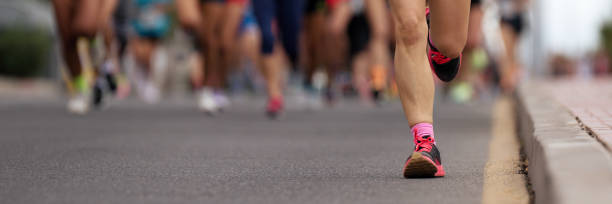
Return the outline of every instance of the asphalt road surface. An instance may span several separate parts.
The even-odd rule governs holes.
[[[136,101],[122,102],[102,111],[95,111],[85,116],[76,116],[66,113],[62,101],[33,100],[16,102],[5,100],[0,103],[0,203],[331,203],[480,203],[482,190],[483,170],[487,157],[490,129],[490,105],[486,103],[475,105],[438,104],[436,115],[436,137],[447,173],[446,177],[430,179],[403,179],[402,174],[403,163],[413,148],[409,129],[398,101],[379,108],[367,108],[348,102],[331,109],[308,111],[291,108],[279,121],[270,121],[263,116],[261,100],[250,100],[252,104],[236,103],[232,109],[217,117],[209,117],[195,110],[189,102],[181,103],[169,102],[154,106],[144,105]]]

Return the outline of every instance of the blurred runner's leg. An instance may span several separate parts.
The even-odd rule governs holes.
[[[378,101],[381,97],[383,91],[387,88],[388,76],[388,71],[391,62],[389,50],[389,22],[390,22],[387,5],[384,1],[376,0],[365,0],[365,7],[370,29],[370,39],[369,46],[371,61],[370,69],[374,99]]]
[[[63,57],[69,70],[70,86],[74,91],[68,103],[68,109],[70,112],[82,114],[88,111],[90,103],[90,79],[83,75],[83,70],[84,62],[92,62],[91,56],[79,56],[79,52],[77,49],[77,42],[79,38],[84,39],[83,43],[88,44],[98,32],[103,22],[108,22],[109,15],[104,15],[114,9],[115,1],[103,1],[95,0],[87,1],[65,0],[54,0],[53,5],[58,26],[58,30],[62,40],[62,47]],[[82,54],[89,54],[89,51]]]
[[[202,14],[203,20],[202,19],[205,40],[204,61],[206,69],[204,71],[204,86],[200,94],[201,99],[200,106],[201,110],[211,114],[214,114],[220,111],[222,107],[216,97],[223,89],[225,79],[224,72],[222,65],[221,40],[221,35],[224,13],[224,1],[220,0],[204,0],[202,4],[203,8]]]
[[[239,63],[236,47],[237,45],[239,29],[242,22],[244,13],[245,13],[247,4],[246,0],[226,0],[221,24],[220,37],[219,35],[221,58],[220,67],[221,75],[224,81],[227,79],[228,75]],[[226,108],[231,104],[224,90],[217,90],[215,97],[218,104],[221,109]],[[224,83],[222,84],[226,85],[228,84]]]
[[[103,101],[105,95],[109,95],[114,96],[117,90],[117,82],[116,75],[118,72],[118,63],[117,59],[118,55],[114,37],[114,28],[112,22],[112,16],[118,4],[118,0],[106,0],[102,2],[100,14],[98,17],[98,30],[100,30],[102,34],[104,43],[104,55],[102,60],[95,71],[97,72],[97,77],[95,80],[93,92],[93,104],[98,107],[102,105]]]
[[[259,25],[262,39],[261,49],[262,55],[262,70],[267,81],[267,87],[269,99],[266,111],[270,117],[274,118],[280,113],[283,108],[282,78],[283,70],[282,57],[278,49],[276,37],[272,27],[273,22],[276,18],[278,25],[278,34],[280,35],[282,46],[287,54],[293,66],[297,65],[298,47],[298,36],[300,32],[303,5],[301,0],[290,1],[278,0],[253,0],[253,7],[255,15]]]

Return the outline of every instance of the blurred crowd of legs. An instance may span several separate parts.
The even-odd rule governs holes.
[[[189,66],[189,77],[184,79],[195,96],[198,109],[214,115],[230,107],[232,94],[239,90],[250,90],[235,86],[259,87],[267,96],[264,113],[273,118],[282,112],[287,97],[299,97],[308,107],[332,106],[342,98],[355,97],[365,106],[375,106],[399,96],[395,78],[393,58],[397,33],[387,1],[374,0],[118,0],[53,0],[58,31],[61,40],[62,56],[66,69],[62,69],[69,95],[68,110],[74,113],[86,113],[93,107],[100,107],[109,99],[125,98],[132,94],[138,95],[145,103],[155,103],[162,99],[163,74],[174,70],[166,39],[180,30],[191,46],[185,48],[189,54],[183,59]],[[436,82],[442,87],[442,93],[455,102],[466,103],[497,91],[512,92],[519,79],[522,68],[514,52],[524,26],[522,1],[471,1],[467,42],[463,51],[464,59],[457,79],[451,83]],[[248,84],[235,82],[236,76],[244,76]]]

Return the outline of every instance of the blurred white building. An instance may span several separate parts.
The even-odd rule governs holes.
[[[533,67],[532,74],[541,74],[545,71],[548,58],[551,54],[556,53],[578,58],[596,49],[600,46],[600,29],[603,24],[611,19],[612,15],[612,0],[531,0],[531,5],[529,23],[529,29],[531,32],[525,36],[521,49],[523,51],[521,55],[528,67]]]
[[[612,11],[612,0],[541,0],[538,2],[532,2],[539,4],[537,8],[534,12],[540,12],[541,22],[541,28],[543,44],[547,51],[552,52],[559,52],[571,56],[579,56],[595,49],[599,46],[600,36],[600,28],[603,23],[610,18]]]

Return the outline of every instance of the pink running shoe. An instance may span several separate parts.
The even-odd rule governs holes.
[[[282,98],[278,97],[274,97],[276,98],[270,98],[268,101],[267,107],[266,108],[266,112],[269,118],[274,119],[276,119],[281,112],[283,108],[283,102]]]
[[[445,173],[441,160],[440,153],[433,140],[430,136],[424,136],[415,138],[415,144],[416,144],[414,152],[408,158],[405,164],[403,174],[405,178],[412,178],[435,177],[443,177]]]

